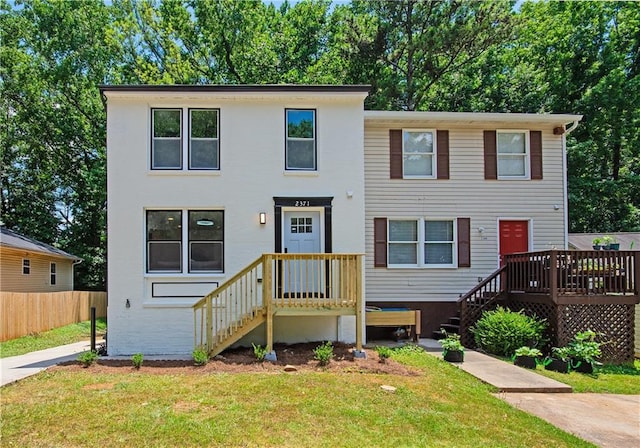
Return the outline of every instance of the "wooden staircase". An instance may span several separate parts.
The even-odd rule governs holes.
[[[263,324],[265,324],[266,350],[271,352],[273,345],[273,318],[278,314],[291,316],[356,315],[356,344],[358,350],[362,350],[363,333],[362,256],[358,254],[264,254],[199,301],[194,306],[194,347],[206,350],[211,357],[217,355]]]

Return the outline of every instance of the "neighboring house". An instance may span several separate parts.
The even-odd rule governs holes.
[[[73,290],[73,267],[82,259],[49,245],[16,233],[2,226],[0,238],[0,291],[7,292],[52,292]]]
[[[248,342],[264,343],[264,326],[277,343],[331,339],[352,342],[359,338],[363,304],[350,315],[341,315],[340,308],[353,310],[351,298],[364,296],[367,305],[421,308],[423,333],[431,331],[457,308],[456,300],[498,268],[505,253],[567,248],[565,125],[578,123],[579,115],[500,114],[363,111],[367,86],[102,86],[107,105],[109,354],[190,353],[194,347],[194,305],[223,282],[235,281],[224,304],[218,295],[208,296],[207,326],[228,317],[252,323],[238,335]],[[272,321],[255,320],[254,303],[262,307],[264,291],[272,290],[281,301]],[[364,278],[364,285],[334,285],[338,271]],[[311,261],[291,258],[291,253],[337,254]],[[275,262],[259,261],[250,275],[244,269],[262,254],[276,254]],[[344,260],[336,256],[341,253],[364,257],[364,268]],[[250,308],[248,317],[237,317],[233,308]],[[257,301],[247,305],[243,297],[254,295]],[[247,274],[248,281],[235,278]]]

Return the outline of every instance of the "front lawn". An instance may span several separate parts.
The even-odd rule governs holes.
[[[101,447],[140,446],[268,446],[291,447],[335,446],[346,447],[477,447],[481,446],[502,447],[587,447],[592,445],[566,433],[538,418],[518,410],[492,395],[493,390],[459,369],[423,352],[403,350],[393,353],[393,359],[413,366],[419,370],[417,375],[410,376],[348,372],[308,371],[292,373],[210,373],[152,374],[152,370],[124,368],[121,374],[92,373],[92,367],[78,371],[54,369],[3,388],[0,400],[2,406],[1,439],[6,447],[66,446]],[[382,384],[396,387],[395,392],[383,391]]]
[[[89,339],[91,334],[90,320],[78,323],[72,324],[41,333],[29,335],[0,343],[0,358],[15,356],[31,352],[64,345]],[[101,338],[106,330],[106,318],[96,318],[96,330]]]
[[[543,369],[541,365],[537,367],[536,372],[540,374],[572,386],[574,392],[583,393],[599,393],[622,394],[640,394],[640,361],[636,360],[634,366],[616,366],[608,365],[597,367],[594,374],[586,374],[574,372],[566,374]]]

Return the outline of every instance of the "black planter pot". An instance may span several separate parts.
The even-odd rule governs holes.
[[[575,371],[581,373],[592,374],[593,372],[593,365],[590,363],[581,359],[572,359],[571,364],[571,368]]]
[[[464,360],[464,353],[463,351],[455,350],[449,350],[444,352],[444,360],[449,362],[456,363],[462,363]]]
[[[560,359],[551,359],[551,361],[547,364],[545,368],[548,370],[554,371],[562,373],[568,373],[569,371],[570,365],[569,361],[565,361]]]
[[[514,365],[530,369],[536,369],[536,359],[535,357],[527,356],[516,356],[514,360]]]

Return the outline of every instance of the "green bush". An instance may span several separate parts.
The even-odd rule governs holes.
[[[131,359],[132,361],[132,363],[135,369],[140,369],[143,363],[143,354],[141,353],[137,353],[133,355]]]
[[[514,312],[499,306],[495,311],[485,311],[480,319],[470,330],[474,335],[474,340],[478,347],[489,353],[501,356],[512,357],[517,349],[523,346],[534,347],[541,346],[546,342],[543,335],[547,325],[546,320],[527,316],[522,312]]]
[[[265,345],[265,348],[260,345],[256,345],[252,343],[254,353],[254,357],[255,355],[257,361],[262,362],[263,362],[268,352]]]
[[[96,362],[98,358],[98,356],[96,352],[92,351],[86,351],[79,354],[76,359],[86,368],[90,366]]]
[[[209,357],[207,352],[201,347],[194,349],[192,353],[192,357],[195,365],[198,366],[203,366],[207,364],[209,360]]]
[[[386,359],[390,358],[391,354],[392,354],[392,350],[390,347],[382,346],[376,346],[375,349],[382,363],[386,362]]]
[[[319,360],[320,365],[324,366],[328,364],[334,356],[332,342],[328,341],[323,344],[317,347],[313,350],[314,354],[314,359]]]

